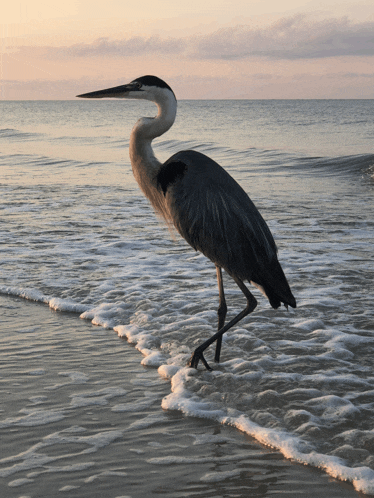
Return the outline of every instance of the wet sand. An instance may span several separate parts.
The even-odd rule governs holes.
[[[245,497],[276,496],[322,498],[340,498],[364,496],[356,492],[350,484],[334,480],[321,471],[288,461],[278,452],[260,445],[256,441],[234,429],[209,420],[187,417],[178,412],[164,412],[160,406],[162,398],[170,393],[170,382],[160,377],[156,369],[142,367],[140,353],[110,330],[95,326],[73,314],[52,311],[45,305],[0,294],[0,341],[1,403],[0,496],[12,498],[26,497],[39,498],[60,496],[102,498],[167,496],[171,498],[184,497]]]

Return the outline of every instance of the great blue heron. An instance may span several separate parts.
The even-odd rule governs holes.
[[[212,370],[203,356],[205,350],[216,340],[215,362],[219,361],[223,334],[256,308],[258,302],[242,281],[247,280],[260,289],[267,298],[273,308],[278,308],[283,302],[285,306],[296,307],[296,302],[277,257],[277,248],[268,226],[255,206],[243,189],[223,168],[210,158],[193,150],[179,151],[162,164],[158,161],[153,152],[151,144],[152,140],[166,132],[175,123],[177,100],[170,86],[156,76],[142,76],[125,85],[79,95],[83,98],[105,98],[109,97],[150,100],[158,106],[158,114],[155,118],[144,117],[139,119],[132,130],[129,147],[131,164],[135,178],[144,194],[150,201],[155,211],[161,215],[169,225],[173,225],[180,234],[196,251],[200,251],[215,264],[219,289],[218,332],[198,347],[191,356],[189,366],[197,368],[200,359],[207,369]],[[246,308],[225,325],[227,311],[222,278],[222,267],[233,278],[247,300]]]

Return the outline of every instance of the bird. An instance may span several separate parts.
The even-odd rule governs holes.
[[[176,120],[177,100],[172,88],[158,76],[146,75],[119,86],[77,95],[81,98],[110,98],[143,99],[155,103],[158,109],[156,117],[141,117],[132,129],[129,146],[130,161],[135,179],[158,215],[164,219],[169,227],[174,227],[193,249],[202,253],[215,265],[219,292],[218,331],[197,347],[188,362],[188,366],[197,369],[200,361],[207,370],[213,370],[204,357],[205,350],[216,341],[214,361],[219,363],[223,334],[245,317],[254,311],[258,302],[244,282],[249,282],[260,290],[267,298],[274,310],[283,304],[295,308],[296,302],[277,256],[277,248],[270,229],[249,196],[227,171],[211,158],[195,150],[181,150],[162,163],[155,157],[151,141],[167,132]],[[233,279],[248,301],[245,308],[226,324],[227,307],[223,283],[222,268]]]

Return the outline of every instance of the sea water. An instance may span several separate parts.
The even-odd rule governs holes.
[[[144,373],[128,373],[142,392],[143,408],[158,402],[160,415],[176,413],[202,418],[224,427],[231,426],[257,439],[265,447],[276,449],[292,461],[323,469],[330,476],[351,482],[356,490],[374,495],[374,313],[373,306],[374,178],[374,100],[262,101],[180,101],[176,123],[168,133],[154,142],[155,154],[163,161],[178,150],[195,149],[208,155],[221,164],[246,190],[267,222],[278,244],[280,261],[297,301],[297,310],[272,309],[266,299],[251,287],[259,303],[257,309],[224,336],[220,364],[213,364],[213,349],[205,355],[214,372],[186,368],[186,363],[196,347],[216,331],[218,296],[214,265],[161,223],[134,181],[128,157],[129,134],[138,116],[155,114],[151,103],[123,101],[1,102],[0,155],[0,288],[6,313],[19,305],[3,299],[25,298],[30,306],[48,305],[53,310],[71,313],[58,315],[58,334],[64,335],[64,320],[81,318],[99,327],[84,339],[77,338],[76,356],[69,356],[52,335],[39,344],[38,325],[22,323],[14,338],[3,332],[1,357],[3,386],[11,400],[4,404],[0,427],[6,437],[6,453],[0,458],[0,474],[10,491],[40,478],[57,455],[40,456],[40,450],[54,443],[67,446],[67,455],[77,446],[83,456],[103,448],[119,458],[118,440],[125,436],[116,417],[112,429],[87,435],[84,421],[75,418],[64,431],[48,432],[49,424],[70,418],[72,411],[86,407],[97,425],[104,424],[100,407],[109,405],[112,414],[124,414],[133,409],[123,386],[108,384],[113,375],[121,377],[121,358],[126,362],[122,337],[137,348]],[[233,281],[223,274],[230,319],[244,308],[245,300]],[[182,451],[173,455],[154,452],[148,462],[165,469],[189,461]],[[79,456],[69,470],[82,474],[81,481],[87,485],[106,474],[92,472],[90,461]],[[42,434],[30,432],[23,448],[13,452],[11,432],[19,434],[23,427],[43,428]],[[239,477],[238,469],[201,475],[202,483]],[[83,389],[90,378],[84,368],[101,362],[100,373],[89,390]],[[78,385],[78,389],[52,403],[50,394]],[[28,379],[29,406],[23,406],[24,392],[19,377]],[[119,478],[129,472],[119,465],[114,471]],[[72,493],[76,487],[68,484],[59,489]],[[157,397],[160,382],[168,391]],[[128,488],[122,495],[139,497]]]

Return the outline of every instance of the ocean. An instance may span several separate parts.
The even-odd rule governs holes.
[[[256,288],[250,287],[259,304],[255,311],[224,336],[220,364],[213,364],[214,347],[205,354],[214,372],[185,367],[194,349],[217,330],[218,292],[214,265],[159,221],[134,180],[128,156],[129,134],[138,117],[156,114],[152,103],[121,100],[83,101],[0,101],[0,328],[1,414],[0,494],[11,498],[52,496],[95,497],[194,496],[198,497],[255,496],[346,497],[374,494],[374,100],[273,100],[179,101],[177,120],[169,132],[153,142],[156,156],[163,161],[178,150],[193,149],[208,155],[221,165],[242,185],[267,221],[279,249],[279,258],[297,302],[297,309],[273,309]],[[246,306],[241,292],[227,274],[223,274],[229,319]]]

